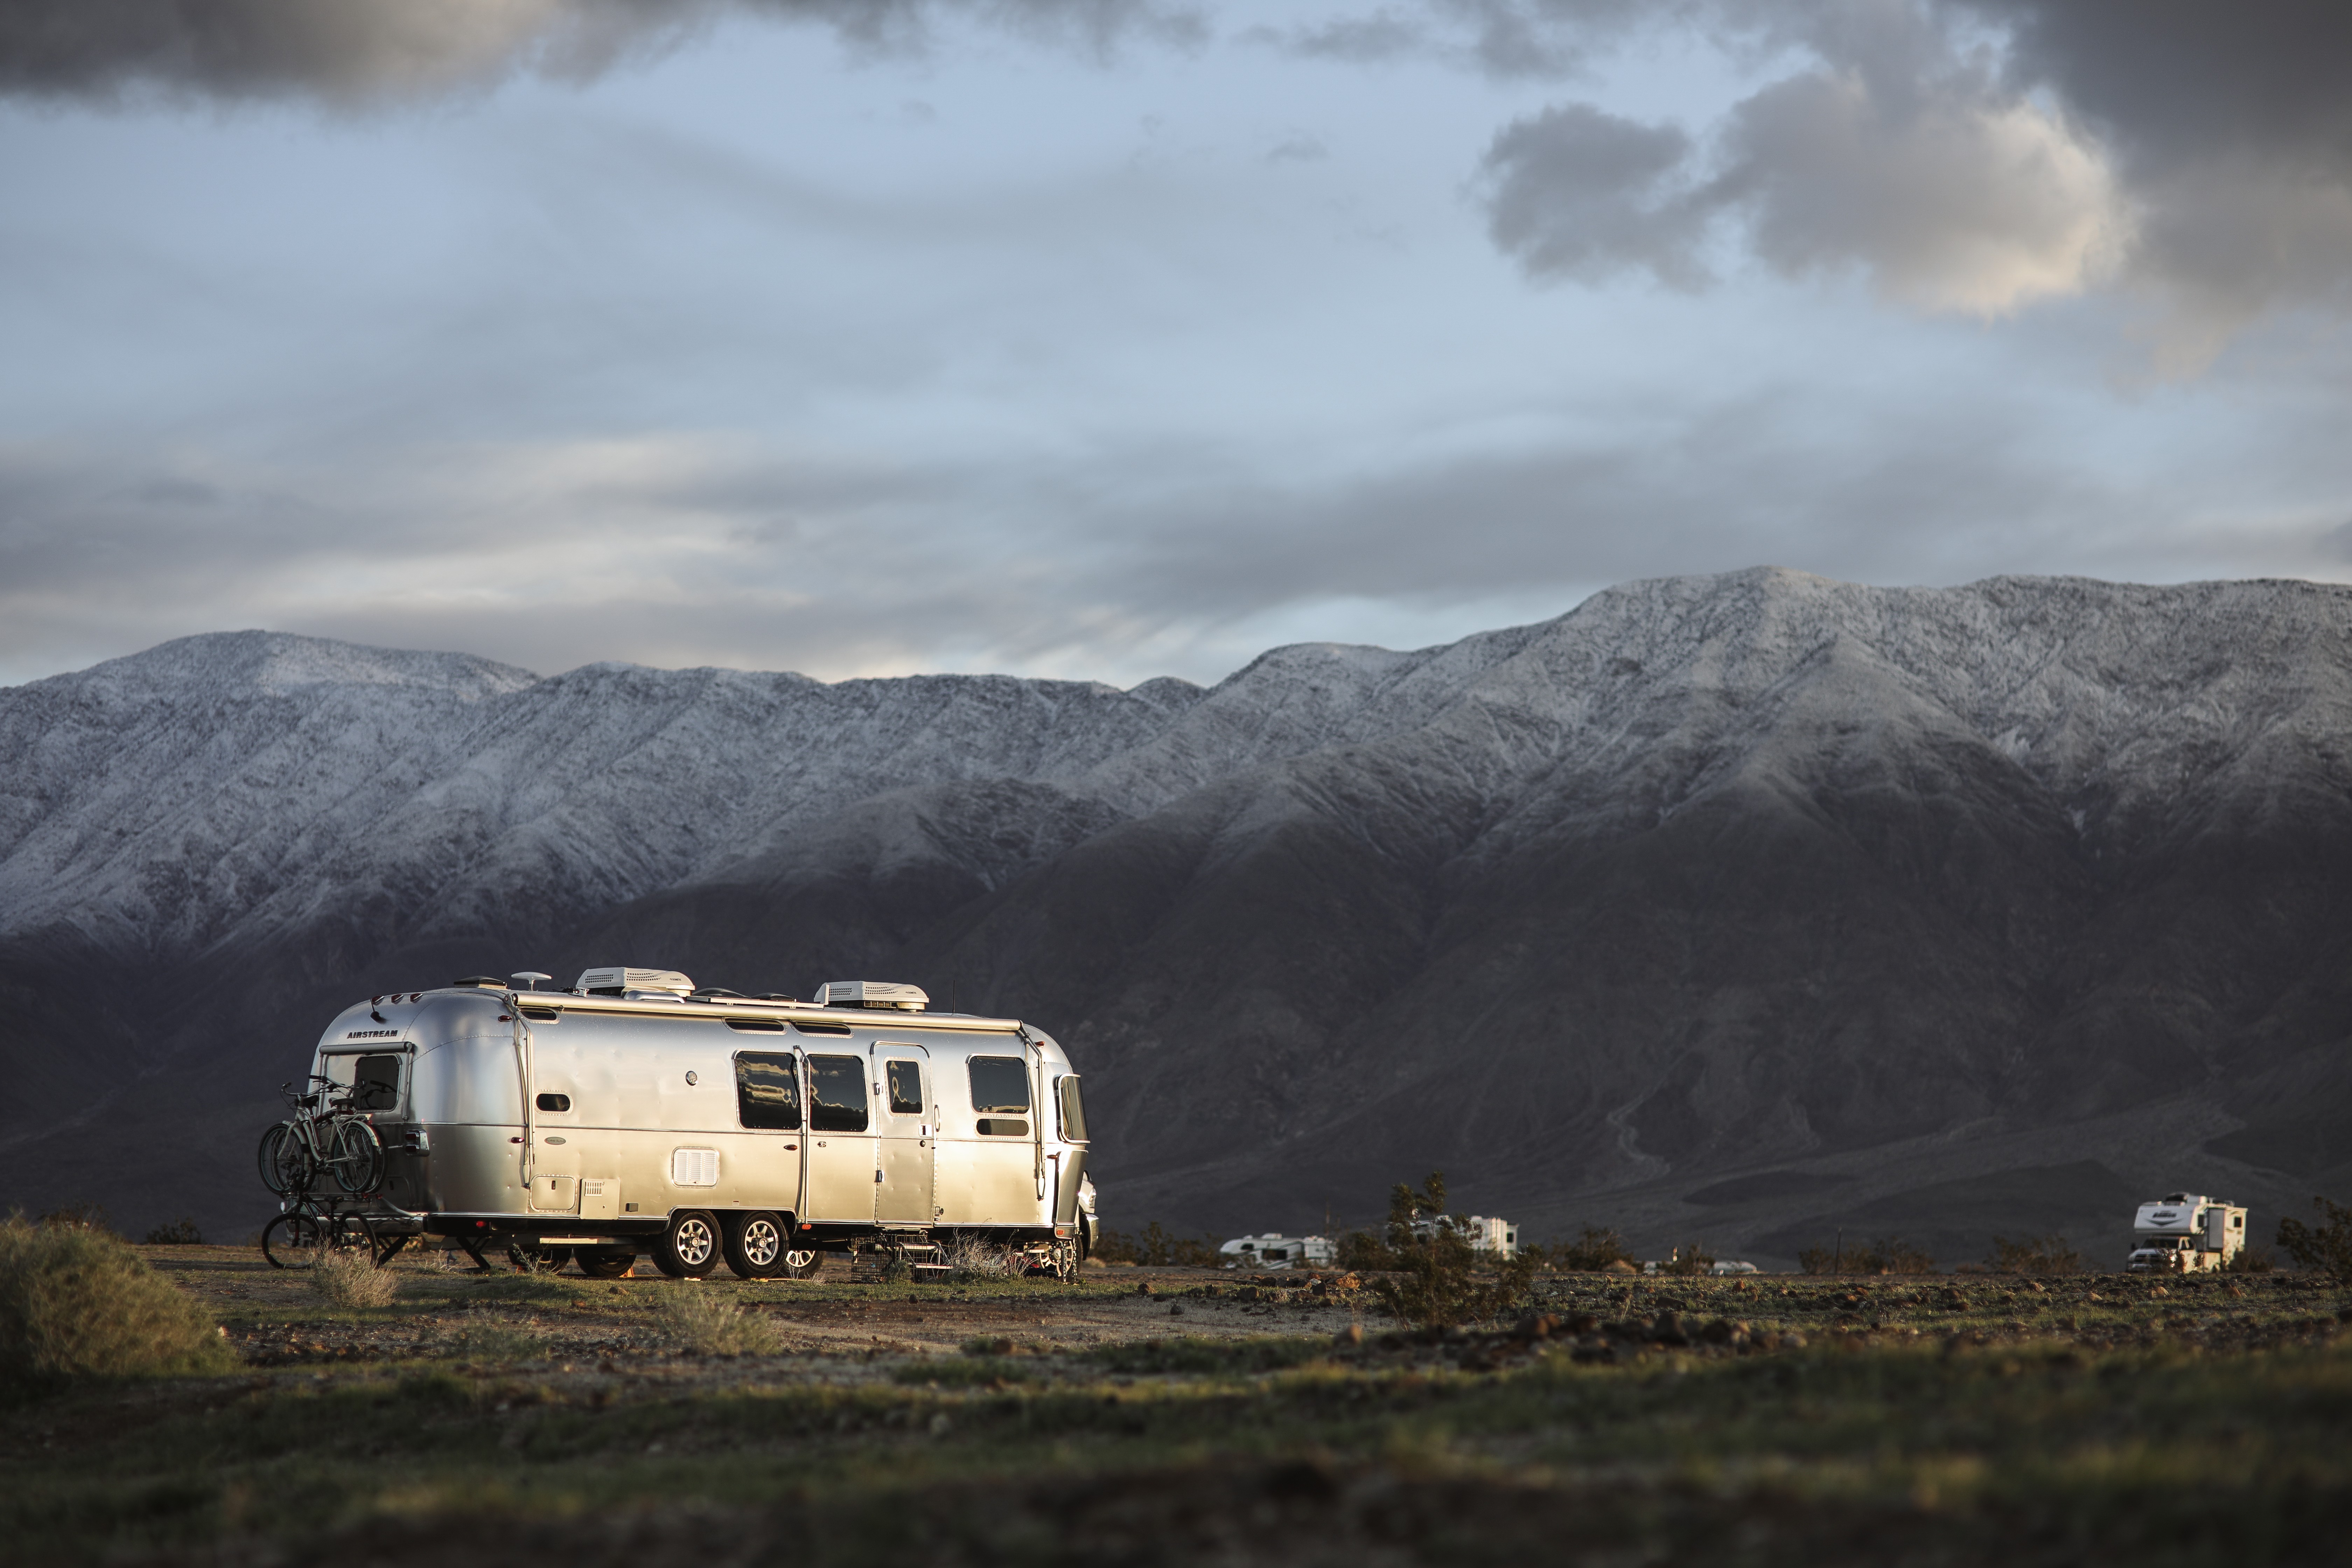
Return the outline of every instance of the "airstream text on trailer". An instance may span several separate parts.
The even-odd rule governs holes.
[[[591,969],[571,993],[532,991],[484,976],[436,990],[375,996],[345,1011],[319,1042],[312,1070],[355,1089],[387,1152],[383,1186],[366,1205],[380,1232],[438,1235],[524,1249],[543,1259],[570,1250],[592,1275],[617,1277],[642,1253],[674,1277],[706,1276],[721,1261],[746,1279],[814,1272],[821,1250],[887,1249],[923,1257],[950,1240],[982,1244],[1069,1275],[1095,1239],[1080,1081],[1055,1040],[1018,1020],[930,1013],[918,987],[874,982],[828,983],[812,1003],[699,990],[673,971]]]

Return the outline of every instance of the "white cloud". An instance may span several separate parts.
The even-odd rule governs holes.
[[[1958,86],[1891,106],[1858,69],[1806,72],[1778,83],[1740,104],[1727,128],[1728,163],[1713,184],[1717,198],[1745,212],[1755,253],[1777,269],[1791,275],[1858,267],[1885,296],[1910,306],[1990,318],[2011,314],[2037,300],[2075,295],[2113,277],[2130,242],[2132,216],[2115,174],[2101,153],[2042,105]]]

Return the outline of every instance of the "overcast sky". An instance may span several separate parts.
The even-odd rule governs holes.
[[[1948,584],[2011,572],[2135,579],[2352,574],[2352,6],[1992,0],[1414,0],[1159,5],[1076,0],[14,0],[0,35],[0,682],[55,673],[193,632],[256,626],[481,654],[551,672],[596,659],[798,669],[824,678],[940,669],[1212,681],[1270,644],[1321,638],[1416,646],[1559,613],[1612,581],[1772,563],[1874,584]]]

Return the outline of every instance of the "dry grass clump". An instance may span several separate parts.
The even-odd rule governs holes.
[[[700,1290],[680,1288],[667,1293],[656,1313],[663,1330],[678,1347],[697,1353],[729,1356],[765,1353],[774,1349],[774,1336],[770,1324],[761,1316]]]
[[[37,1386],[86,1378],[124,1377],[218,1369],[233,1359],[218,1328],[192,1299],[152,1270],[130,1245],[113,1233],[86,1226],[35,1224],[17,1214],[0,1223],[0,1385]]]
[[[1012,1258],[1005,1247],[959,1235],[941,1249],[941,1259],[960,1281],[1008,1277],[1014,1273]]]
[[[337,1308],[381,1308],[392,1302],[397,1291],[397,1278],[391,1270],[378,1268],[364,1248],[341,1248],[326,1253],[310,1271],[310,1287]]]

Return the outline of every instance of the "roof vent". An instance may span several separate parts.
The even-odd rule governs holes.
[[[677,972],[634,968],[613,967],[586,970],[580,977],[574,989],[583,994],[622,996],[641,992],[682,997],[696,989],[690,977]]]
[[[819,987],[815,999],[818,1005],[832,1007],[856,1007],[921,1012],[928,1006],[928,995],[921,988],[908,984],[864,981],[835,981]]]

